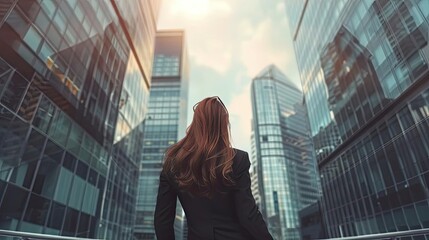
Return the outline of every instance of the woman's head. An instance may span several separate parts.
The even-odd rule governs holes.
[[[229,115],[225,106],[219,97],[208,97],[193,106],[194,114],[192,122],[188,129],[185,137],[177,143],[171,146],[166,153],[164,165],[164,171],[173,173],[178,181],[179,187],[196,195],[210,196],[222,185],[229,185],[233,183],[230,175],[232,171],[232,163],[235,153],[231,146],[230,140],[229,121]]]
[[[214,148],[220,142],[222,142],[229,145],[229,115],[227,110],[223,103],[219,97],[209,97],[211,98],[206,98],[194,105],[193,109],[194,113],[193,120],[187,131],[187,134],[190,134],[197,142],[201,143],[210,150]]]

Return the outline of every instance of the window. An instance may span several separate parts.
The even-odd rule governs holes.
[[[402,213],[402,208],[395,210],[393,213],[396,224],[399,231],[409,230],[408,229],[407,224],[406,224],[403,212]]]
[[[383,214],[383,215],[386,226],[388,232],[392,232],[396,231],[396,229],[394,221],[392,217],[392,215],[390,211],[388,211]]]
[[[383,80],[382,82],[383,88],[387,96],[388,96],[391,98],[396,98],[399,94],[399,92],[397,88],[397,84],[394,75],[390,72]]]
[[[23,154],[22,157],[21,163],[18,167],[14,168],[10,181],[15,183],[18,185],[28,188],[30,188],[32,183],[35,170],[37,166],[37,162],[39,159],[41,151],[43,148],[45,137],[33,129],[31,133]]]
[[[76,209],[81,209],[82,202],[86,184],[86,182],[80,177],[75,176],[73,179],[73,184],[72,182],[71,188],[68,188],[67,192],[70,192],[70,197],[69,199],[68,206],[70,206]]]
[[[390,163],[395,180],[398,183],[402,182],[404,179],[404,175],[403,170],[401,165],[400,160],[397,155],[394,148],[393,144],[388,144],[390,145],[386,146],[386,158]]]
[[[70,236],[74,236],[78,224],[78,220],[79,212],[71,208],[67,208],[63,230],[64,235]]]
[[[36,53],[42,40],[42,38],[38,32],[37,31],[37,30],[32,27],[30,27],[24,37],[24,42]]]
[[[0,154],[1,158],[0,171],[0,179],[6,180],[9,176],[9,174],[13,169],[13,168],[19,164],[20,156],[20,150],[24,142],[28,129],[28,125],[12,115],[10,111],[0,106],[0,113],[1,125],[0,129],[1,134],[0,141]]]
[[[427,201],[423,201],[423,202],[416,204],[416,211],[419,216],[421,222],[423,227],[425,228],[429,227],[429,210],[428,203]]]
[[[61,168],[58,175],[57,184],[55,192],[53,199],[54,200],[61,203],[66,204],[67,202],[68,196],[70,192],[72,179],[73,179],[73,173],[68,170],[64,168]]]
[[[49,25],[49,21],[46,15],[43,11],[39,11],[39,12],[35,20],[35,24],[42,32],[46,32]]]
[[[398,114],[401,121],[403,130],[405,130],[414,125],[414,121],[410,112],[407,105],[402,109],[400,110]]]
[[[422,23],[424,22],[423,18],[418,8],[415,4],[412,4],[411,11],[412,12],[410,15],[408,11],[405,11],[409,14],[403,17],[408,19],[412,17],[413,20],[415,20],[415,25],[418,26]],[[429,2],[427,1],[426,1],[427,3]]]
[[[420,11],[422,11],[424,17],[428,18],[429,16],[429,1],[427,0],[418,0],[418,5],[420,9]]]
[[[40,225],[44,225],[48,212],[50,204],[49,200],[42,197],[38,196],[35,194],[31,194],[31,196],[25,213],[24,218],[25,221]]]
[[[41,4],[42,9],[44,9],[49,18],[52,18],[55,12],[56,8],[56,6],[54,2],[52,1],[54,0],[43,0]]]
[[[24,211],[26,204],[28,193],[28,192],[22,189],[11,184],[9,184],[6,191],[5,196],[12,196],[14,197],[10,197],[4,198],[1,204],[0,209],[0,219],[6,219],[10,218],[18,220],[22,218],[21,217]]]
[[[80,214],[79,223],[78,232],[77,236],[80,237],[88,237],[89,229],[89,222],[90,216],[88,214],[82,213]]]
[[[409,66],[410,64],[410,69],[414,77],[415,78],[419,77],[427,68],[427,65],[425,61],[422,57],[419,51],[418,51],[412,55],[408,60]]]
[[[49,128],[49,124],[54,115],[55,107],[51,104],[49,100],[44,97],[42,97],[42,99],[40,103],[34,119],[33,123],[37,128],[46,133],[48,133],[47,132]]]
[[[101,191],[95,186],[88,184],[86,184],[85,191],[82,204],[82,211],[89,214],[94,215],[96,215],[97,205],[98,200],[100,197],[100,195]]]
[[[56,182],[58,175],[60,164],[62,159],[63,151],[61,148],[50,140],[48,140],[45,149],[36,177],[33,189],[33,192],[51,198],[53,197],[56,185]]]
[[[47,42],[44,42],[39,53],[39,57],[43,60],[42,61],[46,63],[48,58],[51,58],[52,61],[53,55],[53,50]]]
[[[65,206],[54,202],[53,201],[52,206],[50,212],[47,226],[51,228],[57,229],[61,229],[62,224],[64,216],[65,210]]]
[[[28,81],[25,79],[20,75],[16,73],[12,76],[12,78],[9,82],[6,88],[6,92],[5,90],[1,99],[1,103],[2,103],[7,107],[14,111],[16,111],[20,103],[22,98],[24,95],[28,85]]]
[[[82,178],[84,180],[86,180],[88,171],[89,168],[87,164],[83,163],[82,161],[78,161],[77,169],[76,170],[76,174]]]
[[[88,178],[88,182],[93,185],[96,186],[98,175],[98,173],[91,168],[89,174]]]
[[[78,160],[72,155],[70,153],[66,152],[64,158],[63,166],[67,169],[72,172],[74,172],[75,168],[76,165]]]
[[[376,66],[380,66],[386,58],[386,56],[384,52],[381,44],[379,45],[378,45],[374,52],[375,60],[375,64]]]
[[[29,25],[30,24],[25,21],[20,13],[14,9],[10,14],[7,19],[6,22],[21,36],[22,36],[26,33],[29,26]]]
[[[53,22],[59,31],[61,35],[62,34],[63,34],[66,28],[67,22],[63,12],[60,10],[58,10],[54,19]]]
[[[77,4],[75,9],[74,12],[79,22],[81,22],[82,21],[84,17],[83,10],[81,9],[81,5],[79,4]]]
[[[68,134],[71,123],[70,119],[68,118],[64,112],[60,111],[58,111],[51,123],[51,126],[49,132],[48,132],[51,137],[60,143],[65,144],[67,139],[67,134]]]
[[[61,36],[60,35],[56,29],[54,25],[51,25],[51,26],[48,31],[46,36],[47,38],[53,45],[56,49],[59,49],[60,44],[61,40]]]

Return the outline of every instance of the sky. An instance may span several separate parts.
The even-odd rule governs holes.
[[[161,10],[158,21],[158,29],[184,29],[189,59],[189,70],[190,74],[189,85],[188,126],[191,122],[193,115],[192,106],[203,98],[211,96],[219,96],[225,104],[230,114],[231,132],[233,147],[250,152],[251,148],[250,144],[252,112],[250,94],[250,87],[252,79],[265,67],[270,64],[274,64],[298,86],[301,86],[293,48],[292,40],[286,16],[284,0],[162,0]]]

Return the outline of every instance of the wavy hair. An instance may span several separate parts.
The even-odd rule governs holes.
[[[163,172],[172,173],[180,188],[194,195],[210,197],[223,186],[232,186],[234,182],[231,176],[233,160],[236,151],[231,147],[229,115],[225,106],[218,96],[206,98],[194,105],[194,115],[191,125],[187,128],[185,137],[175,144],[169,147],[166,152],[163,168]]]

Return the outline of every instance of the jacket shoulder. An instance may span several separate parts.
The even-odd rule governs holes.
[[[233,161],[233,166],[232,166],[234,174],[240,173],[241,172],[245,170],[248,170],[250,166],[250,162],[249,157],[247,152],[239,149],[234,149],[236,153]]]

